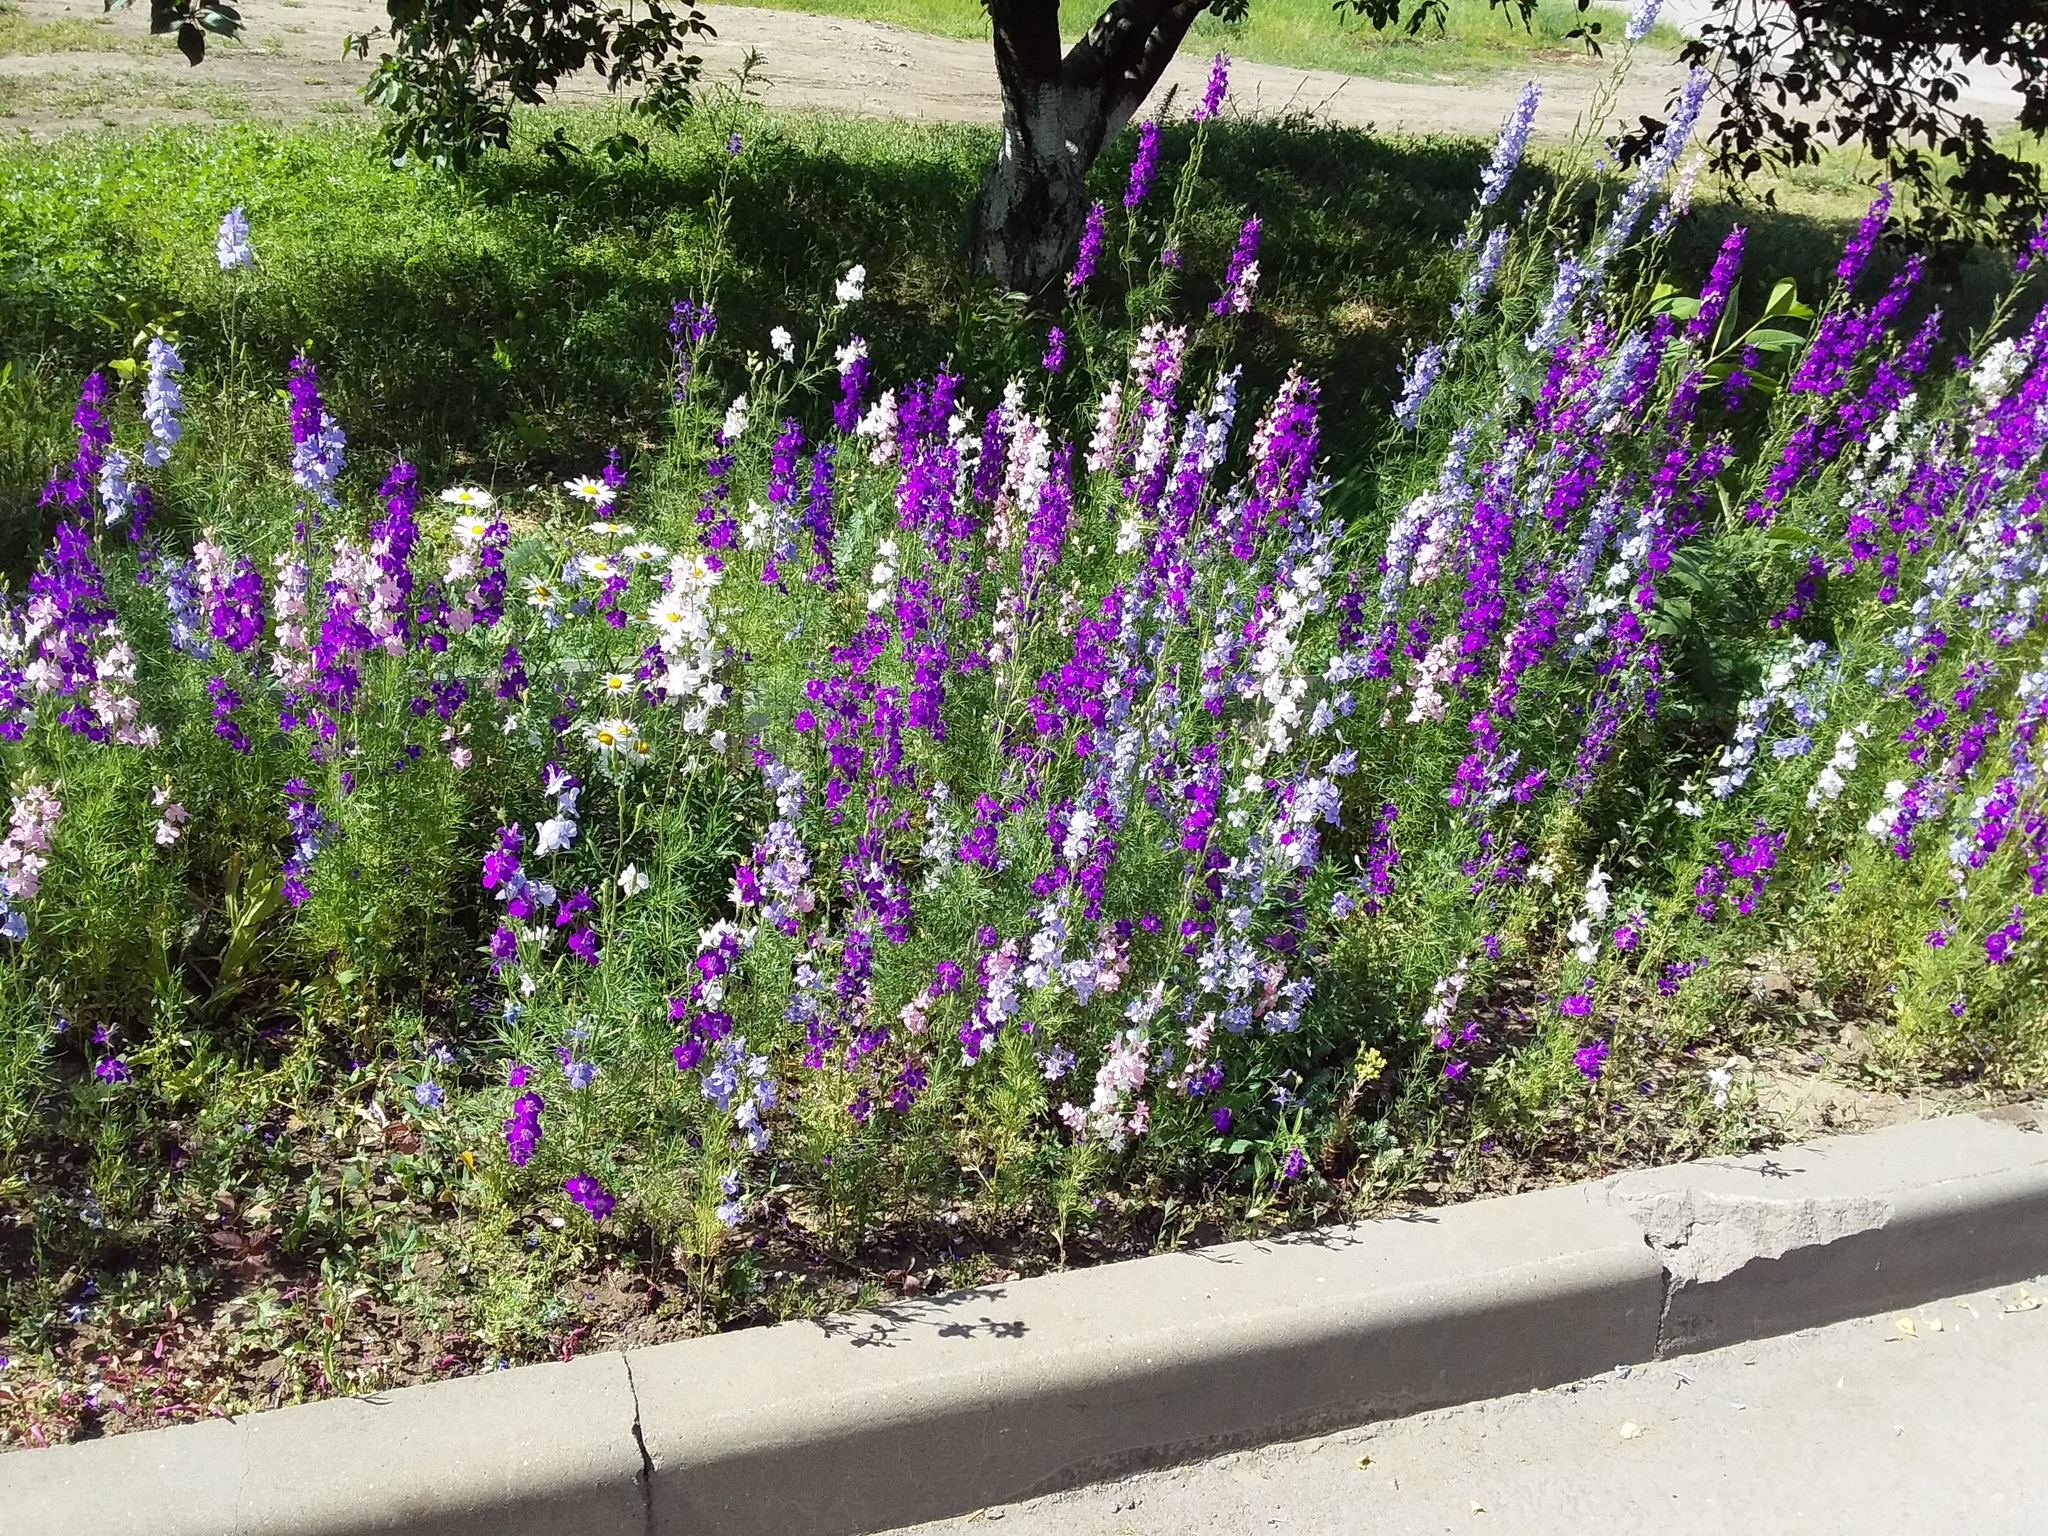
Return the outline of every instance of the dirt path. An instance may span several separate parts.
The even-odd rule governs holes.
[[[42,136],[74,128],[252,117],[277,122],[309,115],[368,116],[356,95],[370,66],[339,57],[343,35],[366,31],[384,17],[377,0],[261,0],[250,7],[247,45],[218,48],[201,69],[192,69],[162,40],[146,36],[146,8],[137,6],[92,29],[108,39],[104,50],[0,56],[0,125]],[[876,23],[717,5],[710,12],[720,38],[705,50],[707,79],[732,70],[749,47],[762,53],[768,105],[921,119],[994,122],[1000,113],[987,43],[930,36]],[[1519,75],[1477,85],[1399,83],[1269,65],[1239,64],[1233,72],[1232,109],[1254,115],[1305,112],[1342,124],[1411,132],[1492,133],[1513,100]],[[1537,134],[1563,138],[1604,77],[1604,66],[1543,66],[1545,93]],[[1665,64],[1640,70],[1619,104],[1624,117],[1660,112],[1678,73]],[[96,21],[99,0],[20,0],[32,21]],[[1207,63],[1183,54],[1162,85],[1199,91]],[[563,91],[568,100],[598,100],[603,83],[580,78]]]

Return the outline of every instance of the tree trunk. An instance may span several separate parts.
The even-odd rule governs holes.
[[[1102,148],[1129,120],[1156,82],[1206,0],[1115,0],[1067,57],[1060,56],[1056,0],[991,0],[990,11],[1004,110],[1002,143],[974,202],[971,267],[1017,291],[1035,294],[1050,286],[1067,268],[1075,253],[1088,211],[1086,176]]]
[[[1034,86],[1014,95],[1006,90],[1002,144],[982,183],[975,206],[972,260],[976,272],[995,277],[1014,290],[1035,293],[1050,284],[1072,262],[1087,214],[1086,175],[1107,136],[1108,111],[1100,94],[1054,86]]]

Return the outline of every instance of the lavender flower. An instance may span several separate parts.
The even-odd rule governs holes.
[[[30,579],[27,617],[38,627],[34,658],[19,676],[36,692],[73,701],[57,717],[72,732],[96,741],[107,741],[110,731],[89,703],[99,669],[94,649],[115,613],[106,598],[102,573],[92,557],[91,535],[84,523],[68,520],[59,524],[50,551]],[[19,740],[22,733],[19,717],[6,721],[6,739]]]
[[[720,1189],[725,1198],[716,1207],[715,1214],[720,1223],[729,1228],[737,1226],[744,1216],[745,1204],[739,1197],[741,1185],[737,1170],[728,1170],[720,1179]]]
[[[1453,306],[1452,317],[1454,324],[1462,321],[1475,310],[1480,302],[1491,289],[1503,262],[1508,240],[1508,230],[1504,225],[1491,231],[1483,243],[1460,297]]]
[[[1227,90],[1228,74],[1231,61],[1226,54],[1219,52],[1214,58],[1201,103],[1190,113],[1191,120],[1198,123],[1210,120],[1217,116]]]
[[[1049,373],[1058,374],[1063,370],[1066,354],[1066,334],[1061,327],[1055,326],[1050,329],[1046,347],[1042,360],[1042,367]]]
[[[1708,71],[1697,68],[1690,72],[1662,138],[1636,171],[1612,213],[1600,240],[1585,259],[1567,255],[1560,261],[1552,293],[1526,345],[1531,353],[1542,354],[1556,346],[1581,301],[1596,298],[1603,290],[1610,265],[1626,247],[1655,190],[1663,183],[1693,132],[1711,77]]]
[[[126,454],[117,448],[109,447],[102,462],[97,486],[104,522],[111,527],[127,521],[135,504],[138,487],[128,474],[130,462]]]
[[[1541,95],[1541,86],[1533,80],[1525,84],[1519,95],[1514,109],[1500,131],[1488,165],[1482,176],[1478,205],[1481,210],[1487,208],[1500,196],[1524,155]]]
[[[699,304],[691,300],[678,300],[673,303],[669,326],[674,373],[672,395],[678,403],[685,399],[695,366],[696,354],[713,335],[717,325],[716,315],[708,304]]]
[[[332,830],[314,799],[312,790],[303,778],[295,777],[284,785],[287,824],[293,841],[293,849],[284,862],[282,890],[292,907],[301,906],[311,893],[304,878],[314,859],[328,841]]]
[[[229,209],[222,219],[217,232],[216,255],[219,268],[225,272],[255,265],[255,257],[249,238],[250,230],[242,208],[238,205]]]
[[[215,676],[207,680],[206,688],[212,703],[213,730],[237,753],[248,754],[252,749],[252,744],[232,713],[242,705],[241,694],[221,676]]]
[[[1576,1049],[1573,1058],[1576,1069],[1589,1081],[1596,1081],[1601,1076],[1610,1049],[1605,1039],[1598,1038]]]
[[[1448,356],[1445,345],[1433,342],[1414,357],[1404,382],[1403,393],[1394,410],[1395,418],[1405,430],[1413,431],[1418,424],[1423,404],[1440,375]]]
[[[2016,274],[2022,274],[2030,270],[2048,250],[2048,217],[2044,217],[2031,237],[2027,246],[2014,260],[2014,270]]]
[[[170,449],[181,439],[182,427],[177,415],[184,405],[176,376],[183,372],[183,363],[174,345],[159,335],[150,340],[147,351],[148,370],[143,399],[143,414],[152,439],[142,448],[142,463],[151,468],[160,467],[168,457]]]
[[[160,561],[158,578],[168,613],[170,642],[176,650],[199,659],[207,659],[212,649],[204,614],[201,610],[191,562],[175,557],[166,556]]]
[[[294,482],[329,509],[338,505],[333,487],[344,467],[346,441],[342,429],[325,408],[319,390],[317,369],[302,353],[294,357],[287,386],[290,422],[293,440],[292,473]]]
[[[1625,41],[1632,44],[1639,42],[1651,31],[1656,22],[1663,0],[1639,0],[1638,4],[1628,20],[1624,32]]]
[[[1159,130],[1156,121],[1148,120],[1140,125],[1138,147],[1130,168],[1123,204],[1127,211],[1136,209],[1150,190],[1156,173],[1159,149]]]

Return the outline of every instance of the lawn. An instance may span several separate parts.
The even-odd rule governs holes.
[[[1183,51],[1208,54],[1221,50],[1248,61],[1345,72],[1378,78],[1440,80],[1468,78],[1526,65],[1534,57],[1560,61],[1587,57],[1586,40],[1569,35],[1579,28],[1599,27],[1598,40],[1618,47],[1627,12],[1597,4],[1582,14],[1569,0],[1542,0],[1529,24],[1480,0],[1449,0],[1440,27],[1433,23],[1411,34],[1404,26],[1380,30],[1323,0],[1256,0],[1244,20],[1231,23],[1205,13],[1183,43]],[[946,36],[984,38],[990,36],[986,10],[977,0],[820,0],[820,4],[767,2],[770,7],[872,20]],[[1079,37],[1099,13],[1101,6],[1069,5],[1062,9],[1062,30],[1070,42]],[[1647,39],[1650,48],[1676,47],[1678,33],[1660,24]]]
[[[1612,226],[1623,185],[1556,161],[1528,165],[1474,213],[1489,146],[1230,120],[1162,131],[1159,180],[1124,213],[1134,133],[1096,171],[1106,219],[1096,271],[1035,307],[960,276],[961,219],[994,140],[984,129],[811,119],[716,103],[685,133],[613,160],[610,117],[552,111],[521,118],[519,147],[464,181],[389,167],[361,126],[158,131],[0,145],[0,552],[12,591],[0,659],[0,748],[12,803],[0,885],[0,1437],[26,1445],[667,1337],[1759,1143],[1776,1133],[1759,1093],[1824,1054],[1858,1084],[2003,1096],[2042,1082],[2037,908],[2048,838],[2030,756],[2047,686],[2031,607],[2033,416],[2048,362],[2017,346],[2042,296],[1987,252],[1927,273],[1882,250],[1847,288],[1834,275],[1852,221],[1750,212],[1739,268],[1720,261],[1731,210],[1703,205],[1659,233],[1653,181],[1594,292],[1560,290],[1555,258]],[[253,266],[221,225],[246,214]]]

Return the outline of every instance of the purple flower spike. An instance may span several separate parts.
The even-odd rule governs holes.
[[[1209,121],[1217,116],[1227,90],[1229,68],[1231,61],[1227,54],[1219,52],[1213,59],[1202,102],[1191,114],[1191,119],[1196,122]]]
[[[1062,327],[1051,327],[1041,364],[1048,373],[1057,374],[1063,370],[1066,357],[1066,336]]]
[[[1227,314],[1242,314],[1248,311],[1259,279],[1259,264],[1256,257],[1262,221],[1255,215],[1249,218],[1242,227],[1223,279],[1223,290],[1210,307],[1211,314],[1219,318]]]
[[[1519,94],[1515,109],[1501,129],[1488,166],[1482,177],[1479,206],[1484,209],[1498,198],[1523,157],[1541,94],[1541,87],[1536,81],[1528,81]]]
[[[525,1091],[515,1100],[512,1115],[503,1122],[509,1160],[514,1166],[523,1167],[527,1165],[538,1145],[541,1137],[540,1115],[545,1104],[539,1094]],[[524,1071],[521,1067],[521,1082]]]
[[[1691,340],[1702,342],[1709,340],[1720,323],[1741,259],[1746,233],[1746,227],[1736,225],[1724,239],[1695,317],[1687,324],[1685,335]]]
[[[1845,247],[1837,269],[1837,277],[1845,287],[1852,286],[1860,276],[1866,265],[1887,218],[1892,200],[1891,185],[1887,183],[1880,183],[1878,194],[1863,217],[1855,234]]]
[[[1143,200],[1151,188],[1156,173],[1159,149],[1159,131],[1156,121],[1147,120],[1140,125],[1138,149],[1132,163],[1123,202],[1126,210],[1134,210]]]
[[[77,437],[77,453],[64,473],[53,473],[40,498],[40,506],[61,505],[80,512],[89,509],[94,488],[98,485],[112,439],[111,430],[100,408],[108,396],[107,378],[97,370],[86,376],[72,421]]]
[[[1094,274],[1105,238],[1105,205],[1097,200],[1091,206],[1087,215],[1074,266],[1067,279],[1067,288],[1070,294],[1077,293]]]

